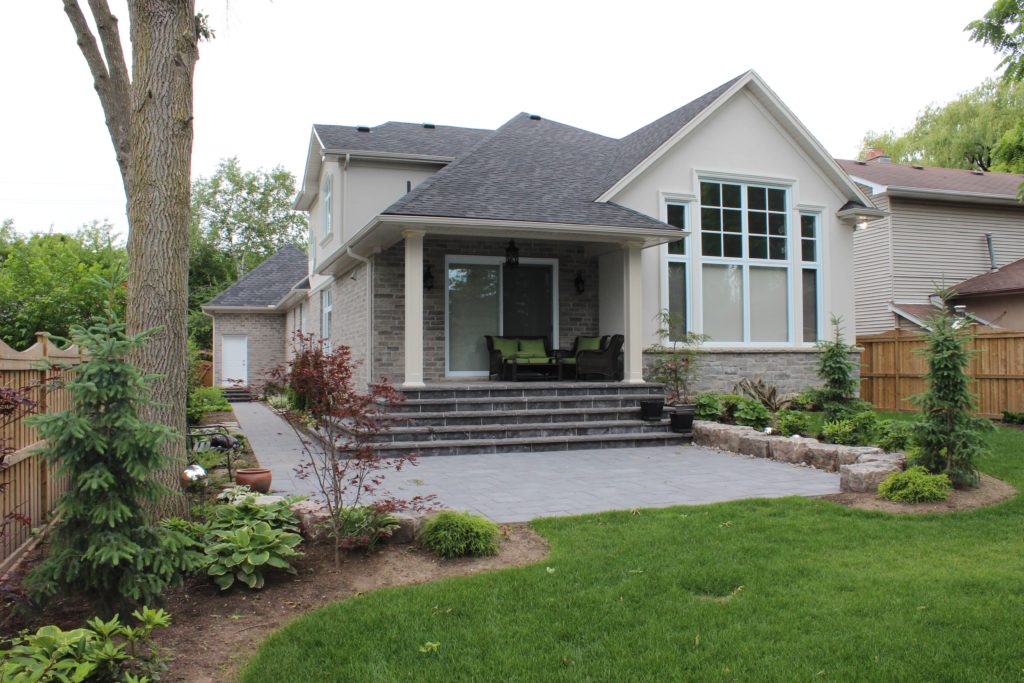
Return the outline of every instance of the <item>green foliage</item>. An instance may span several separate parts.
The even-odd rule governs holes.
[[[875,444],[887,452],[906,451],[913,446],[913,437],[915,428],[913,423],[901,420],[884,420],[879,423]]]
[[[841,419],[848,410],[848,404],[855,399],[858,388],[857,382],[853,375],[855,365],[849,356],[855,349],[844,342],[842,336],[841,318],[833,316],[834,338],[830,341],[820,341],[817,345],[821,351],[819,355],[817,372],[824,385],[818,390],[818,399],[821,409],[825,412],[827,421]]]
[[[648,372],[649,381],[665,384],[666,404],[671,405],[684,402],[688,398],[689,387],[695,377],[699,356],[699,345],[708,339],[707,335],[685,331],[683,322],[666,310],[662,310],[655,317],[658,324],[658,336],[661,342],[654,357],[653,363]]]
[[[972,41],[991,46],[996,53],[1004,56],[999,66],[1004,68],[1004,79],[1008,81],[1021,81],[1024,77],[1024,8],[1019,0],[997,0],[981,19],[972,22],[964,29],[970,32]]]
[[[190,389],[187,396],[186,409],[186,418],[189,424],[199,424],[206,413],[218,411],[227,411],[232,408],[227,400],[221,387],[215,386],[208,387],[200,386]]]
[[[708,392],[703,394],[698,395],[695,402],[695,418],[701,420],[705,420],[718,421],[723,411],[723,407],[720,393],[714,392]]]
[[[397,520],[389,511],[387,506],[371,505],[345,507],[341,513],[343,517],[339,528],[343,538],[342,546],[348,549],[364,549],[371,552],[381,539],[388,538],[400,527]]]
[[[916,466],[901,472],[894,473],[882,481],[878,489],[878,497],[895,502],[912,503],[932,502],[946,500],[951,492],[952,486],[948,477],[945,473],[937,474],[930,474],[924,467]]]
[[[127,262],[124,247],[114,242],[110,224],[93,222],[72,235],[55,233],[21,236],[9,227],[0,236],[0,339],[16,349],[24,349],[34,343],[36,331],[45,331],[62,338],[71,335],[71,325],[87,326],[94,318],[103,314],[108,303],[109,290],[100,279],[109,280]],[[120,288],[114,292],[113,306],[116,311],[123,312],[125,291]]]
[[[168,427],[143,421],[137,411],[150,402],[150,383],[155,381],[126,360],[128,354],[141,346],[152,332],[129,336],[111,312],[109,320],[86,328],[72,327],[73,340],[86,352],[86,361],[69,372],[65,386],[72,399],[67,411],[29,418],[46,444],[38,452],[57,469],[57,476],[69,476],[71,486],[56,505],[56,522],[46,560],[33,569],[26,579],[35,598],[42,599],[60,592],[75,593],[100,601],[108,611],[157,600],[163,590],[200,562],[190,540],[178,533],[150,525],[144,506],[170,493],[150,476],[165,464],[161,446],[174,436]]]
[[[487,519],[468,513],[449,511],[444,511],[432,517],[426,521],[421,532],[421,540],[428,549],[444,558],[452,558],[466,556],[484,556],[497,554],[498,550],[499,531],[497,525]]]
[[[848,418],[853,425],[854,429],[854,437],[858,445],[867,445],[875,442],[877,438],[879,427],[879,419],[875,412],[871,410],[866,410],[855,414]]]
[[[782,396],[775,385],[767,383],[761,378],[753,379],[743,378],[733,387],[736,393],[758,401],[771,412],[776,412],[787,407],[791,402],[791,397]]]
[[[1024,424],[1024,412],[1003,411],[1003,422],[1011,424]]]
[[[863,141],[863,149],[881,148],[898,163],[954,168],[989,170],[1002,170],[999,150],[1005,136],[1013,131],[1024,116],[1024,88],[1013,82],[989,80],[945,105],[931,104],[919,114],[913,126],[904,134],[898,135],[892,131],[881,133],[868,132]]]
[[[930,329],[925,335],[927,346],[922,353],[926,358],[928,367],[926,376],[927,390],[923,393],[910,398],[920,408],[921,418],[916,424],[915,441],[920,450],[915,464],[920,464],[933,473],[945,472],[956,487],[976,486],[978,482],[978,475],[975,465],[976,458],[985,452],[983,433],[992,429],[991,423],[973,414],[974,398],[970,392],[967,370],[972,351],[968,348],[972,335],[968,326],[963,326],[947,309],[948,292],[939,291],[944,305],[939,314],[929,320]]]
[[[828,443],[851,445],[857,445],[856,430],[852,421],[848,419],[841,419],[839,420],[826,422],[822,428],[821,439]]]
[[[750,426],[755,429],[760,431],[767,427],[771,420],[771,414],[768,409],[758,401],[746,398],[742,398],[735,411],[734,416],[736,424]]]
[[[793,409],[809,411],[817,411],[821,409],[821,389],[814,387],[809,387],[790,399],[790,405]]]
[[[808,436],[811,430],[811,422],[807,414],[800,411],[788,409],[783,409],[775,413],[774,418],[774,422],[775,430],[783,436],[787,437],[795,435]]]
[[[26,634],[9,640],[0,655],[0,680],[10,683],[105,681],[148,681],[166,669],[165,661],[151,636],[155,629],[170,626],[170,616],[162,609],[153,610],[145,607],[131,615],[139,622],[138,626],[123,625],[117,615],[106,621],[97,617],[88,622],[86,627],[65,631],[56,626],[44,626],[32,634]]]
[[[257,503],[258,495],[250,493],[239,497],[235,502],[215,506],[207,522],[212,529],[232,529],[246,526],[250,526],[259,522],[265,522],[275,529],[292,532],[297,532],[299,528],[299,520],[291,509],[288,501],[284,500],[266,504]]]
[[[302,540],[298,534],[271,527],[268,523],[260,521],[253,524],[229,529],[212,529],[207,538],[212,544],[207,549],[210,563],[206,571],[222,591],[230,588],[236,580],[253,589],[262,589],[265,580],[264,571],[269,568],[284,570],[292,574],[297,573],[288,560],[302,554],[294,549]]]

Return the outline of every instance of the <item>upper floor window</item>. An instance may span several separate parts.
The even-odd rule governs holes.
[[[688,314],[688,262],[686,246],[686,238],[667,244],[667,279],[666,283],[667,295],[667,310],[669,314],[669,342],[683,339],[689,327]],[[670,225],[683,229],[689,229],[688,206],[685,202],[669,201],[666,206],[666,222]]]
[[[332,177],[329,173],[324,180],[322,190],[322,237],[325,238],[331,234],[333,219],[332,192]]]
[[[805,343],[816,343],[821,337],[821,276],[820,231],[820,216],[815,213],[802,213],[800,217],[801,225],[800,237],[801,283],[802,329],[801,340]]]
[[[787,190],[759,185],[710,181],[702,181],[701,186],[701,252],[704,256],[777,260],[787,260]]]

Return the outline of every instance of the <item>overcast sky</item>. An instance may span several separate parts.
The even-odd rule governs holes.
[[[998,59],[988,47],[970,42],[963,26],[984,14],[993,0],[920,0],[675,2],[526,0],[520,2],[384,1],[357,3],[318,0],[199,0],[198,9],[210,14],[217,39],[203,45],[196,71],[193,176],[210,174],[222,158],[237,155],[246,168],[284,166],[300,177],[313,122],[370,126],[393,120],[495,128],[521,110],[618,138],[747,70],[755,69],[834,156],[855,157],[865,131],[908,127],[928,102],[944,103],[996,73]],[[127,224],[120,178],[91,78],[59,0],[3,0],[0,15],[0,94],[0,219],[13,218],[20,231],[71,230],[93,219],[108,219],[123,230]],[[127,42],[128,16],[124,1],[111,1]]]

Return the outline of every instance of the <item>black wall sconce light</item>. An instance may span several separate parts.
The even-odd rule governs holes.
[[[428,263],[424,268],[423,281],[423,288],[428,291],[433,289],[434,285],[434,277],[431,271],[431,267]]]
[[[516,246],[514,240],[511,240],[505,250],[506,260],[505,262],[508,267],[516,267],[519,263],[519,250]]]
[[[578,271],[574,280],[575,291],[579,294],[583,294],[585,290],[585,281],[581,271]]]

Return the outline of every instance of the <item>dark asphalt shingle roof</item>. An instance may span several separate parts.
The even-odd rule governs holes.
[[[267,307],[276,304],[287,295],[290,290],[306,278],[308,266],[306,253],[294,245],[287,245],[208,302],[206,306],[245,307]]]
[[[922,167],[874,161],[867,162],[837,159],[838,163],[848,174],[880,185],[964,193],[979,193],[1005,196],[1012,199],[1016,196],[1018,187],[1024,182],[1024,174],[1018,174],[974,171],[966,169],[954,169],[934,167]]]
[[[955,297],[966,296],[1018,292],[1024,291],[1024,258],[1007,264],[995,271],[987,273],[968,279],[953,287],[956,293]]]
[[[718,98],[736,82],[738,77],[624,138],[617,140],[553,121],[535,120],[525,113],[517,115],[459,159],[443,169],[384,211],[385,214],[600,225],[645,228],[667,228],[661,221],[613,203],[594,202],[599,196]]]
[[[494,132],[489,130],[437,125],[430,129],[421,124],[398,122],[389,122],[372,128],[367,132],[360,132],[357,127],[315,124],[314,129],[326,149],[434,156],[455,159],[468,151],[482,139]]]

